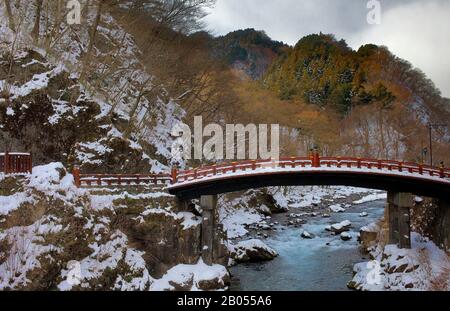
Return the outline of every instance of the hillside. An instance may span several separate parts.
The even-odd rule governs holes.
[[[237,70],[243,72],[252,79],[257,80],[261,79],[271,65],[274,60],[283,53],[283,50],[287,47],[284,43],[272,40],[262,31],[257,31],[254,29],[246,29],[232,32],[224,36],[213,38],[210,46],[214,58],[221,59],[225,61],[228,65]]]

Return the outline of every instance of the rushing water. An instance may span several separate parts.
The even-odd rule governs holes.
[[[353,264],[366,260],[368,259],[360,252],[357,236],[360,227],[379,220],[382,216],[384,211],[384,201],[375,201],[353,206],[343,213],[332,213],[330,218],[315,217],[310,219],[308,223],[299,228],[288,228],[283,231],[278,230],[276,234],[264,241],[279,253],[279,257],[270,262],[242,264],[235,266],[231,270],[233,276],[231,290],[275,290],[298,291],[319,290],[324,291],[331,290],[335,291],[348,290],[346,284],[352,277]],[[349,219],[352,223],[351,234],[353,238],[349,241],[342,241],[339,236],[333,236],[324,230],[326,226]],[[316,237],[310,240],[299,237],[304,229]],[[368,212],[368,217],[359,217],[360,212]]]

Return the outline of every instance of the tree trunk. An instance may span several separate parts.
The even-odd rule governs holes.
[[[83,81],[86,76],[86,72],[88,69],[90,64],[91,54],[93,50],[94,45],[98,27],[100,23],[101,19],[102,9],[103,5],[103,1],[99,1],[97,7],[97,12],[95,20],[91,30],[88,48],[87,48],[84,61],[84,64],[81,77]]]
[[[8,16],[9,22],[9,28],[16,32],[16,28],[14,20],[12,11],[11,6],[10,0],[5,0],[6,11]]]
[[[33,39],[37,42],[39,41],[40,29],[40,23],[43,0],[36,0],[36,14],[34,26],[31,34]]]

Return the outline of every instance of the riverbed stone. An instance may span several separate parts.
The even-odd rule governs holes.
[[[340,238],[344,241],[348,241],[352,239],[352,236],[347,232],[343,232],[340,234]]]
[[[278,253],[273,249],[268,246],[260,240],[256,239],[251,240],[243,241],[235,245],[229,246],[231,256],[237,263],[250,262],[258,262],[271,260],[278,256]]]
[[[313,237],[313,235],[306,231],[304,231],[301,233],[301,237],[305,239],[312,239]]]

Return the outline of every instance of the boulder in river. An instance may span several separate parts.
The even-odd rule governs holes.
[[[236,245],[229,245],[229,249],[232,257],[237,263],[250,262],[258,262],[271,260],[278,256],[278,253],[273,249],[268,246],[260,240],[256,239],[249,240],[240,242]]]
[[[303,231],[301,235],[302,238],[307,239],[312,239],[313,237],[313,235],[306,231]]]
[[[341,213],[345,212],[345,210],[342,206],[341,204],[337,204],[329,206],[329,209],[333,212],[337,213]]]
[[[360,242],[363,248],[366,249],[375,244],[377,240],[378,234],[381,229],[380,228],[376,223],[372,223],[366,226],[365,226],[360,229]]]
[[[358,215],[361,217],[367,217],[368,215],[368,213],[367,212],[363,212]]]
[[[340,237],[343,241],[347,241],[352,239],[352,236],[347,232],[342,232],[340,235]]]
[[[349,230],[352,224],[351,223],[349,220],[346,220],[339,223],[331,225],[329,230],[335,234],[339,234],[346,231],[350,231]]]

